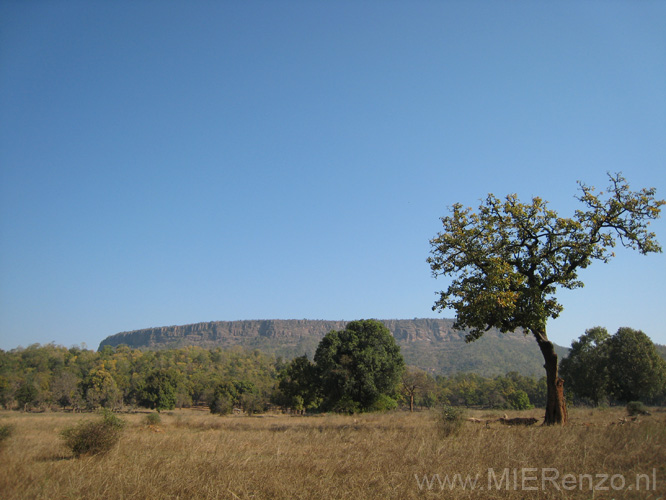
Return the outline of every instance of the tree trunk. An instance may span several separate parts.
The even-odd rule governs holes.
[[[413,412],[414,410],[414,394],[412,393],[410,393],[410,412]]]
[[[564,381],[558,375],[558,357],[555,352],[553,344],[547,338],[545,332],[533,332],[543,356],[544,357],[547,383],[547,399],[544,425],[565,425],[568,419],[566,404],[563,392]]]

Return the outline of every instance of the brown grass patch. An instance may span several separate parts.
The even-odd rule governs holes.
[[[551,498],[574,499],[603,498],[657,498],[666,492],[666,414],[657,412],[636,422],[617,425],[625,410],[573,410],[568,427],[506,427],[495,421],[500,415],[471,411],[470,416],[491,422],[484,424],[466,422],[459,435],[444,438],[437,432],[435,415],[428,413],[395,413],[352,416],[331,415],[310,417],[221,417],[184,410],[163,414],[159,434],[146,427],[143,415],[123,415],[128,424],[118,445],[106,455],[73,459],[57,434],[86,416],[56,413],[36,414],[3,413],[1,422],[14,425],[14,433],[0,452],[3,472],[0,478],[0,491],[3,499],[227,499],[248,499],[415,498],[500,499]],[[656,473],[658,491],[621,491],[557,490],[552,487],[527,491],[510,484],[488,491],[488,468],[493,468],[498,480],[504,469],[555,468],[562,473],[623,475],[627,485],[633,485],[636,474]],[[441,489],[436,481],[429,491],[421,478],[435,475],[479,475],[479,489]],[[541,411],[509,412],[509,416],[541,417]]]

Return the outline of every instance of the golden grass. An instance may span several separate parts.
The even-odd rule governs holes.
[[[496,499],[553,498],[570,499],[611,498],[644,499],[666,497],[666,413],[660,412],[623,425],[611,425],[624,415],[624,409],[610,410],[573,410],[569,427],[508,427],[495,422],[488,424],[466,422],[460,435],[444,438],[436,430],[437,421],[432,413],[396,413],[353,416],[330,415],[309,417],[277,416],[249,417],[219,417],[186,409],[162,414],[161,426],[146,426],[144,414],[122,415],[128,424],[119,444],[109,454],[74,459],[64,446],[58,432],[91,415],[55,413],[33,414],[1,412],[0,424],[14,424],[14,433],[0,451],[0,499],[242,499],[425,498]],[[615,475],[615,487],[622,475],[626,488],[592,491],[583,480],[574,490],[557,489],[552,483],[540,484],[543,468],[555,468],[561,474]],[[441,486],[434,480],[430,490],[422,477],[433,479],[434,474],[452,479],[455,474],[479,476],[478,488]],[[648,474],[652,479],[653,469],[657,479],[656,489],[641,482],[642,492],[634,489],[636,474]],[[484,420],[496,420],[503,412],[470,412],[471,416]],[[541,416],[541,411],[509,412],[509,416]],[[488,489],[488,469],[493,468],[496,481]],[[510,475],[500,488],[496,485],[507,467]],[[537,490],[523,490],[520,475],[528,474],[526,485]],[[537,482],[528,478],[537,474]]]

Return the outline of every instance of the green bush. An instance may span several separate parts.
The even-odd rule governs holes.
[[[161,424],[161,417],[159,413],[151,413],[147,415],[146,414],[145,421],[146,425],[155,426]]]
[[[512,409],[519,410],[524,410],[533,409],[534,407],[530,402],[528,394],[522,390],[517,390],[508,395],[507,399]]]
[[[61,432],[66,447],[70,449],[75,456],[102,454],[110,451],[120,438],[125,422],[117,417],[108,410],[103,410],[101,419],[93,421],[83,421],[73,427],[67,428]]]
[[[211,413],[221,415],[226,415],[232,413],[233,409],[233,402],[230,396],[227,394],[216,391],[212,401],[210,402],[209,407]]]
[[[651,415],[647,409],[642,402],[638,401],[633,401],[628,403],[626,408],[629,416],[644,415]]]
[[[440,411],[438,419],[438,429],[442,435],[446,437],[458,434],[464,423],[465,419],[465,411],[461,408],[455,407],[448,405],[444,405]]]
[[[12,425],[8,424],[2,424],[4,425],[0,425],[0,448],[3,446],[5,441],[9,439],[12,435],[14,431],[14,427]]]
[[[384,412],[394,410],[399,406],[396,400],[387,395],[382,394],[370,405],[369,410],[373,412],[375,411]]]
[[[354,414],[360,412],[361,410],[360,404],[352,399],[349,395],[345,395],[337,401],[332,410],[337,413],[350,414]]]

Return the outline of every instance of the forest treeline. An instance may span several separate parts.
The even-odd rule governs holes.
[[[305,358],[289,360],[240,347],[207,349],[198,346],[155,351],[134,349],[124,345],[93,351],[85,348],[35,344],[28,347],[0,352],[0,405],[6,409],[35,410],[92,410],[102,407],[116,410],[138,408],[165,409],[195,407],[207,407],[218,413],[227,413],[235,410],[256,413],[279,407],[285,409],[304,409],[298,393],[290,388],[290,377],[298,364],[305,364]],[[510,372],[502,376],[486,377],[473,373],[459,373],[449,376],[435,376],[413,367],[406,367],[394,395],[403,408],[427,408],[445,404],[459,406],[505,409],[523,409],[546,406],[546,380]],[[614,375],[628,379],[640,363],[628,361],[621,369],[614,367],[610,349],[599,350],[615,337],[618,345],[627,344],[626,338],[639,339],[642,347],[649,343],[643,337],[623,329],[623,337],[599,335],[599,329],[592,329],[575,345],[573,362],[565,360],[569,402],[577,404],[613,404],[628,399],[642,399],[646,404],[666,404],[666,390],[663,377],[656,381],[650,379],[653,390],[623,396],[612,391]],[[644,387],[648,379],[644,378],[635,382]],[[596,373],[596,386],[589,378]],[[588,395],[583,388],[598,391]],[[224,395],[222,406],[220,395]]]
[[[232,407],[250,413],[262,412],[274,407],[288,408],[291,403],[279,386],[292,362],[256,350],[189,347],[156,351],[145,351],[124,346],[113,347],[107,346],[98,352],[84,348],[34,344],[29,347],[0,352],[0,405],[7,409],[34,410],[93,410],[101,407],[113,409],[195,407],[215,406],[216,396],[222,391],[232,395]],[[499,408],[524,408],[530,405],[541,406],[545,404],[545,380],[523,376],[515,372],[492,378],[470,373],[460,373],[451,377],[433,376],[416,369],[407,368],[399,385],[398,395],[403,406],[408,407],[412,394],[415,407],[431,407],[442,404]]]

